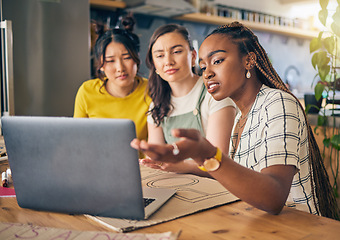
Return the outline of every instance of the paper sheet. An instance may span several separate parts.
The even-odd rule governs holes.
[[[218,182],[212,179],[189,174],[182,174],[170,173],[159,170],[152,169],[141,166],[142,184],[145,186],[153,188],[171,188],[177,190],[176,194],[164,205],[147,220],[140,220],[142,221],[119,219],[115,218],[87,216],[119,232],[128,232],[136,229],[153,225],[188,215],[200,211],[232,202],[236,201],[239,199],[230,193]]]
[[[17,223],[0,223],[0,239],[26,239],[37,240],[56,239],[79,240],[111,239],[138,240],[175,240],[179,237],[179,233],[175,233],[169,232],[153,234],[144,234],[122,233],[117,233],[97,231],[81,231],[62,229],[43,227],[23,224]]]

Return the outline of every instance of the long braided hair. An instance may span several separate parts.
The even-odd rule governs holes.
[[[332,188],[329,181],[328,175],[324,166],[320,151],[310,126],[308,122],[306,114],[303,107],[297,97],[292,94],[281,79],[273,67],[269,59],[267,54],[259,42],[257,37],[249,28],[238,22],[233,22],[229,24],[219,27],[209,34],[206,38],[214,34],[222,34],[228,37],[233,43],[237,45],[241,53],[246,55],[253,51],[256,55],[255,70],[260,82],[269,87],[282,90],[292,95],[296,99],[303,111],[308,130],[309,156],[309,166],[311,174],[311,185],[316,211],[323,216],[339,220],[339,211]]]

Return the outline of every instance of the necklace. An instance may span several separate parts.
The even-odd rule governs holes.
[[[247,116],[248,118],[249,110],[248,113],[244,116],[243,117],[241,116],[238,121],[238,125],[237,123],[239,129],[243,128],[247,121]],[[241,126],[240,122],[242,121],[245,120],[242,124]]]
[[[247,121],[247,119],[251,109],[251,105],[249,109],[247,112],[248,113],[243,116],[241,114],[241,116],[238,121],[237,123],[238,129],[242,129],[245,125]],[[243,121],[244,121],[241,126],[240,122]]]
[[[241,118],[240,120],[239,118],[238,123],[237,125],[239,129],[243,128],[247,121],[244,121],[241,126],[240,122]]]
[[[248,117],[249,111],[248,112],[245,116],[242,117],[242,115],[239,119],[239,120],[243,120],[242,121],[246,119]]]

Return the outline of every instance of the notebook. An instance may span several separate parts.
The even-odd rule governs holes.
[[[140,171],[138,159],[138,152],[130,146],[131,140],[136,137],[134,121],[126,119],[94,119],[84,118],[7,116],[2,118],[2,129],[10,166],[12,173],[13,182],[19,206],[30,209],[77,214],[87,214],[98,216],[141,220],[146,219],[176,193],[174,189],[142,188]],[[144,208],[144,199],[156,199]]]

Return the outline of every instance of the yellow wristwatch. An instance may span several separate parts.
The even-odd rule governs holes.
[[[203,164],[203,165],[197,167],[200,169],[200,170],[208,172],[216,171],[220,166],[222,159],[222,153],[220,149],[219,148],[215,148],[217,149],[215,156],[211,158],[205,160]]]

